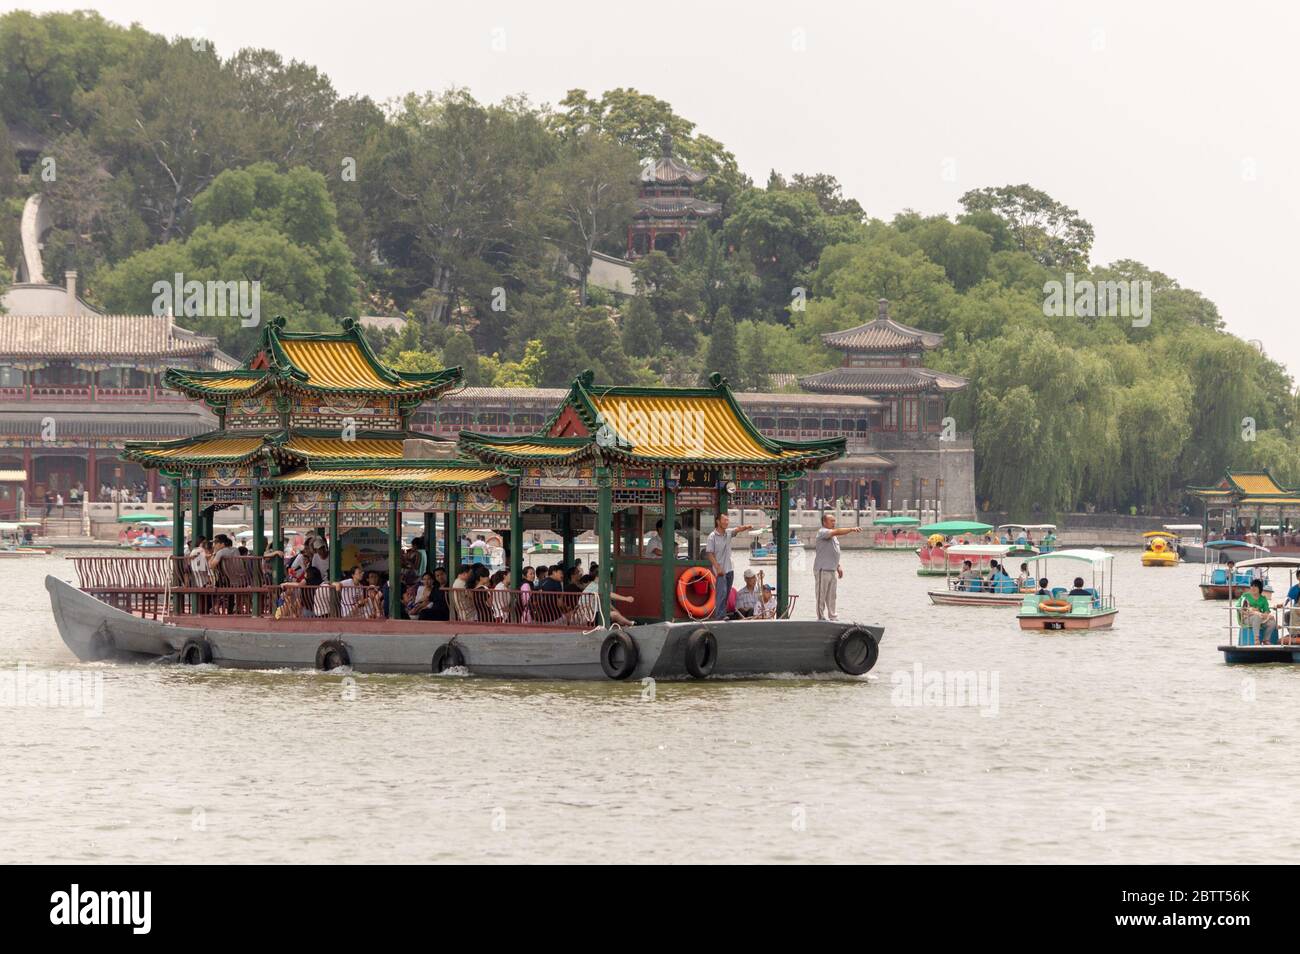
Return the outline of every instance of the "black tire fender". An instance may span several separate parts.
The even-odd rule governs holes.
[[[436,674],[441,673],[453,668],[466,667],[465,655],[454,639],[438,647],[434,652],[431,662],[431,671]]]
[[[835,661],[840,670],[850,675],[861,675],[871,670],[877,662],[879,654],[879,645],[867,630],[858,626],[852,626],[840,633],[835,642],[834,649]]]
[[[629,677],[636,668],[639,660],[639,651],[631,635],[622,630],[615,630],[607,635],[601,644],[600,657],[601,667],[607,677],[616,680],[623,680]]]
[[[207,664],[213,662],[213,655],[210,643],[204,637],[187,639],[180,651],[177,661],[183,665],[194,665]]]
[[[718,656],[717,639],[708,628],[698,628],[688,636],[685,647],[685,667],[692,677],[699,679],[707,678],[712,672],[716,664]]]
[[[320,645],[316,655],[316,668],[323,671],[330,671],[336,668],[351,666],[350,654],[345,644],[340,640],[327,640]]]

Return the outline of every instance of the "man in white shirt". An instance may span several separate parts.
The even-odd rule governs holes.
[[[836,621],[836,601],[837,581],[844,576],[840,560],[840,546],[837,537],[861,531],[860,527],[836,529],[836,518],[834,514],[827,512],[822,514],[822,524],[816,535],[814,570],[817,599],[817,619]]]
[[[736,534],[753,529],[752,525],[742,525],[733,529],[728,529],[729,517],[725,512],[715,516],[714,527],[707,540],[705,551],[717,580],[714,609],[711,618],[717,620],[725,618],[728,611],[729,596],[734,577],[732,565],[732,542]]]
[[[312,553],[310,560],[310,565],[314,567],[321,573],[322,579],[328,580],[330,577],[330,557],[328,547],[321,538],[316,538],[316,545]]]
[[[644,553],[645,557],[650,558],[660,558],[663,554],[663,546],[662,535],[663,521],[661,518],[656,524],[655,531],[648,536],[645,546]]]
[[[743,574],[745,585],[737,591],[735,607],[735,612],[738,617],[747,618],[755,616],[759,604],[762,598],[761,584],[762,580],[762,571],[757,573],[751,568],[747,568]]]

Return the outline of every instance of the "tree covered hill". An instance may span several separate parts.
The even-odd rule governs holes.
[[[16,221],[25,195],[43,190],[55,220],[45,251],[48,274],[78,268],[91,301],[111,311],[148,311],[159,279],[259,280],[264,313],[286,315],[292,327],[325,328],[345,314],[404,314],[413,319],[401,336],[377,341],[389,359],[410,368],[459,363],[474,384],[565,386],[582,367],[618,382],[690,381],[719,369],[738,387],[769,388],[775,373],[820,371],[841,358],[822,347],[819,334],[869,321],[884,297],[896,319],[947,336],[928,363],[971,379],[951,411],[975,440],[979,497],[1001,510],[1176,506],[1182,485],[1211,481],[1226,468],[1270,467],[1281,481],[1300,485],[1300,440],[1292,381],[1258,348],[1224,332],[1215,304],[1142,262],[1091,263],[1092,227],[1079,212],[1026,184],[971,190],[952,219],[907,210],[875,217],[826,173],[773,174],[760,186],[741,173],[734,155],[663,101],[635,90],[573,91],[553,107],[518,97],[484,105],[464,89],[415,93],[389,103],[340,96],[317,68],[256,48],[224,55],[201,42],[115,25],[89,12],[36,15],[20,11],[0,16],[0,184],[4,253],[16,263]],[[619,300],[584,283],[593,251],[621,255],[640,161],[656,154],[666,133],[679,156],[710,174],[701,194],[721,204],[721,216],[692,235],[676,262],[657,252],[636,263],[636,295]],[[1047,288],[1076,280],[1150,282],[1150,324],[1128,318],[1048,317]],[[16,130],[42,141],[55,176],[20,175],[7,137]],[[186,319],[240,353],[255,333],[229,318]]]

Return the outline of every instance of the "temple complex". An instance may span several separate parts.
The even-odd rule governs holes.
[[[661,155],[645,165],[640,176],[637,203],[627,237],[627,259],[636,259],[657,250],[675,257],[688,234],[704,220],[719,215],[721,204],[697,198],[693,191],[708,178],[706,174],[693,168],[673,155],[671,137],[664,135]]]

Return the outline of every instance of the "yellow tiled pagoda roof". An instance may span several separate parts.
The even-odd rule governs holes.
[[[169,447],[147,448],[138,450],[137,455],[138,459],[162,462],[172,460],[216,460],[239,459],[258,452],[262,446],[264,439],[260,436],[252,437],[223,437],[211,439],[202,439]]]
[[[723,397],[629,396],[593,396],[590,400],[603,419],[619,438],[627,442],[637,457],[664,459],[781,461],[805,456],[803,452],[794,450],[773,451],[762,445],[744,426],[728,402]]]
[[[280,346],[295,366],[307,374],[309,384],[316,387],[344,390],[389,391],[401,392],[424,389],[425,384],[407,381],[386,381],[377,374],[356,342],[349,340],[305,340],[281,339]]]
[[[366,483],[437,486],[474,484],[489,482],[504,476],[496,470],[484,467],[383,467],[377,468],[340,468],[313,470],[299,469],[284,474],[268,483],[284,486],[321,486],[335,484]]]
[[[1251,495],[1290,495],[1291,492],[1281,488],[1267,472],[1259,474],[1232,474],[1231,479],[1243,493]]]
[[[308,437],[294,435],[280,447],[293,454],[314,458],[340,459],[361,458],[373,459],[380,458],[402,459],[403,455],[403,440],[364,438],[346,441],[339,437]]]

